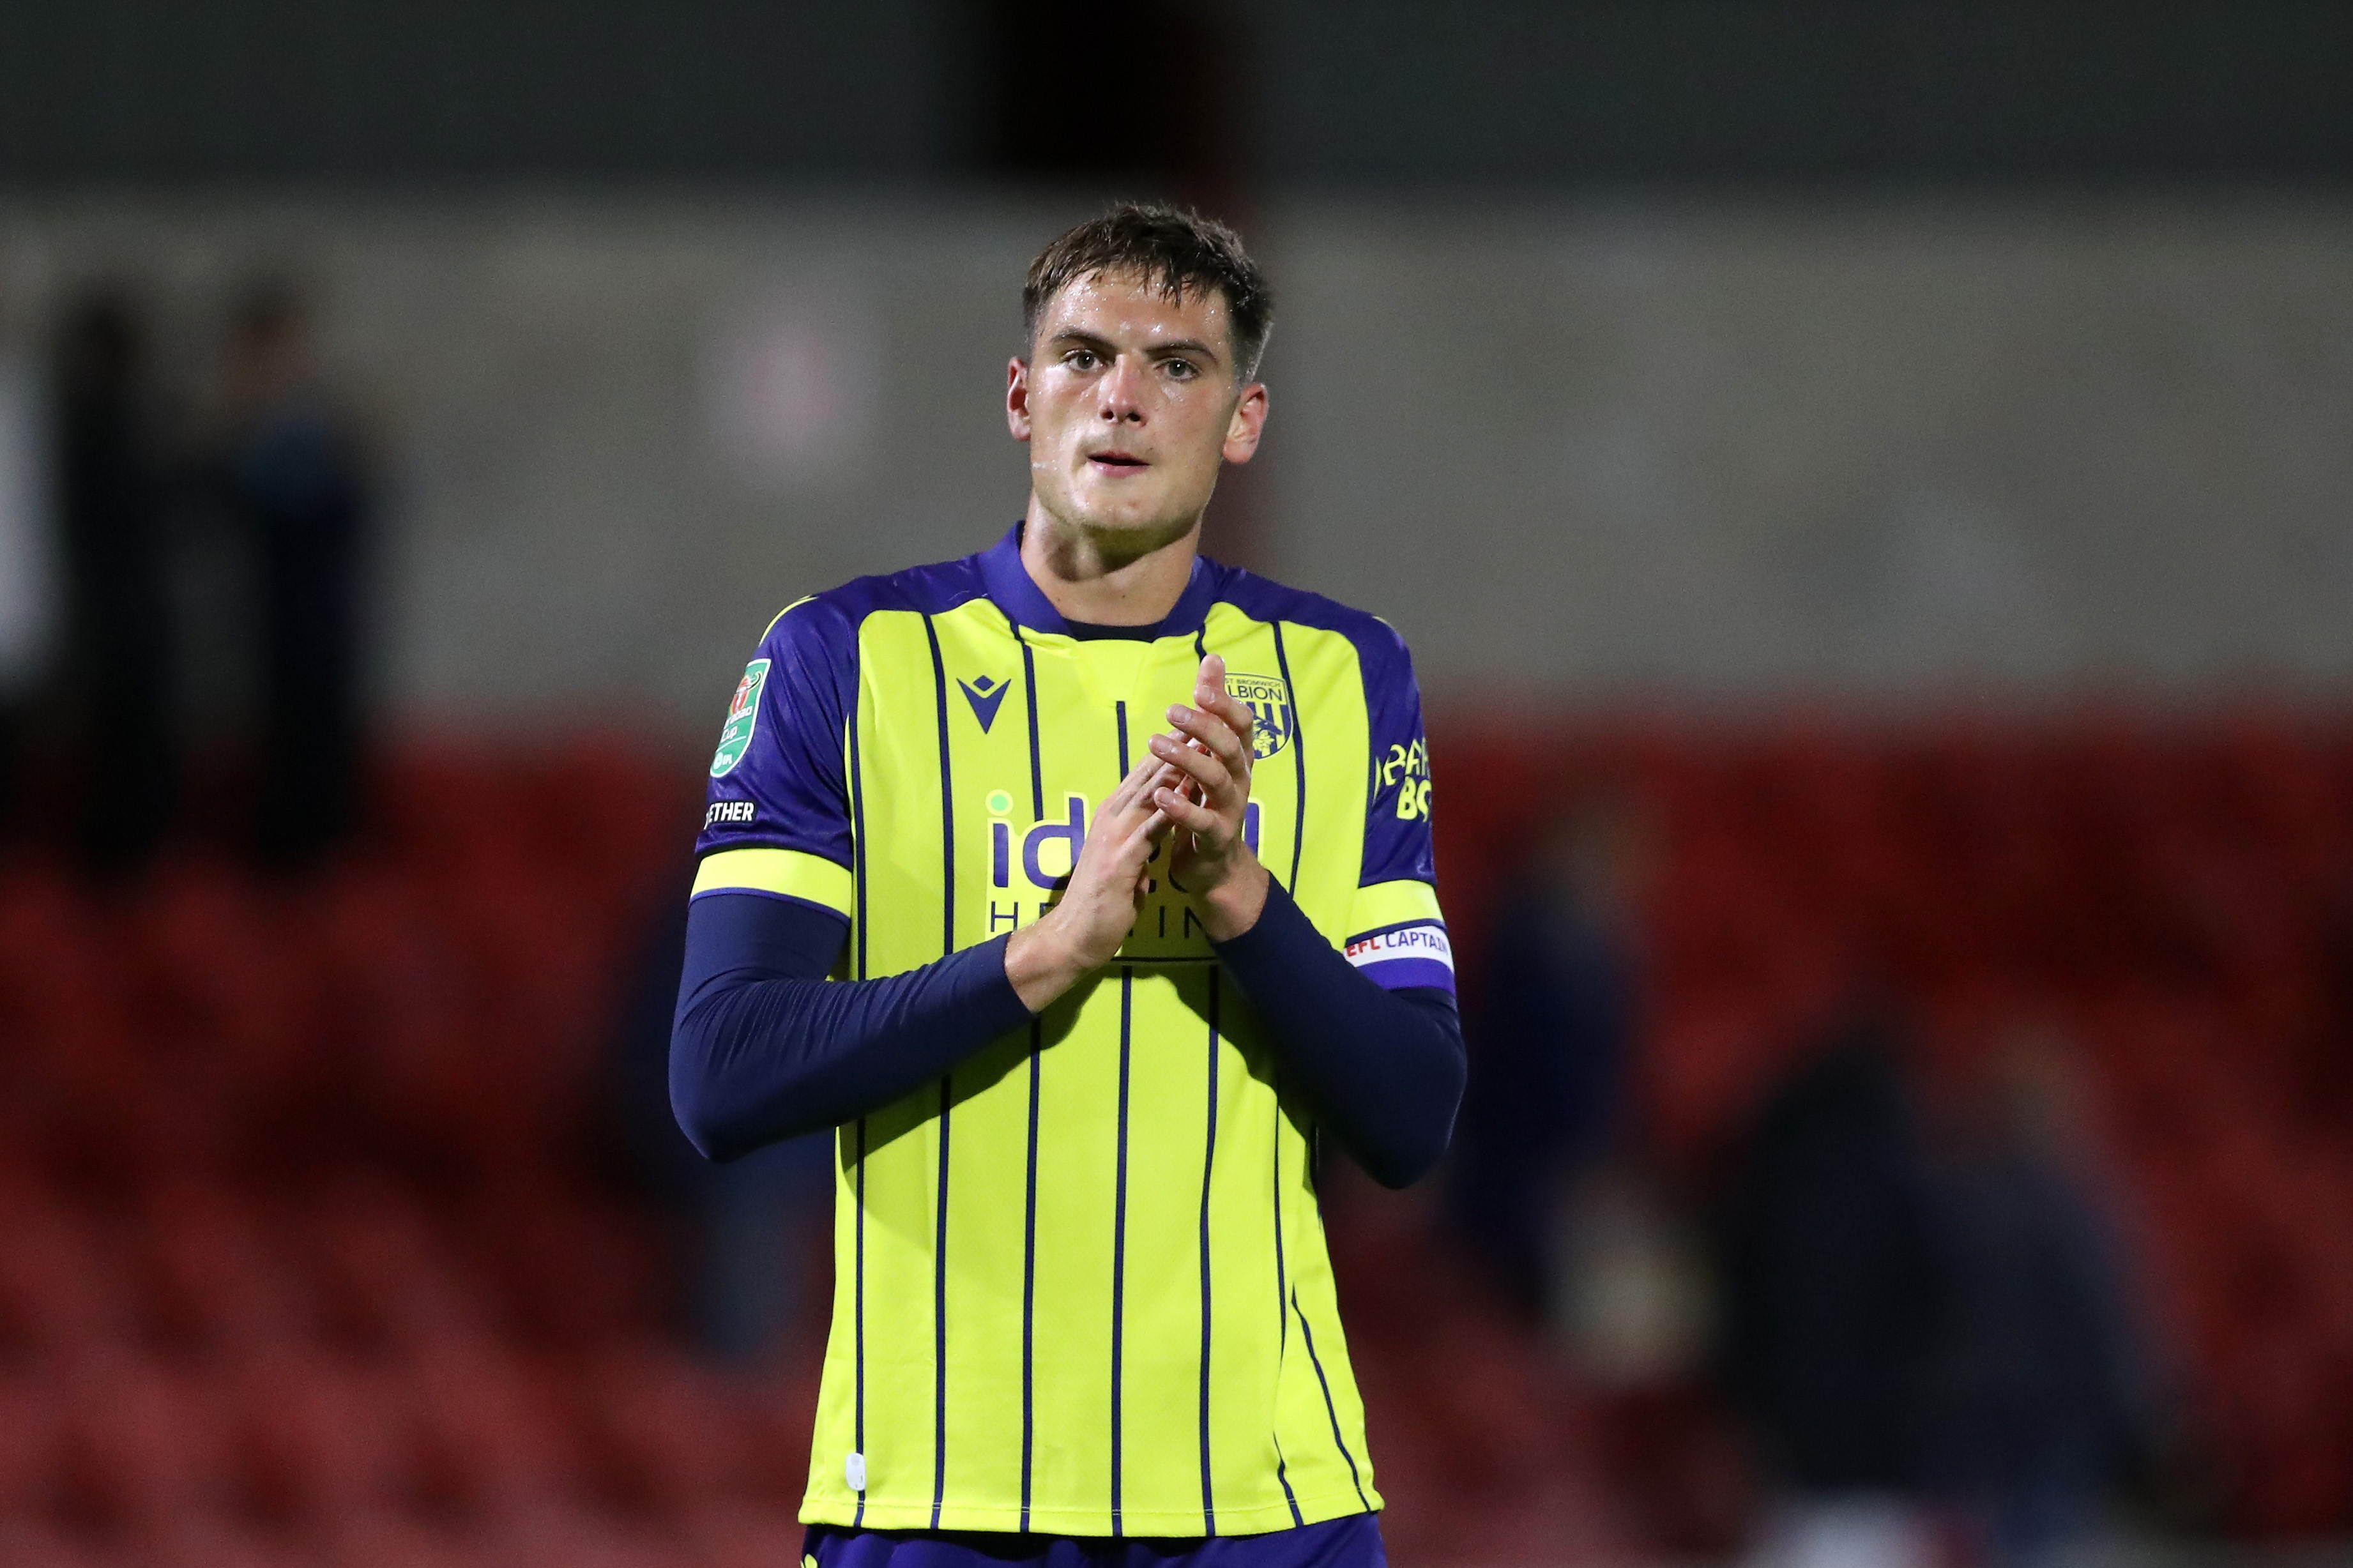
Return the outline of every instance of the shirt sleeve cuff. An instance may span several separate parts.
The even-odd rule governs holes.
[[[1025,1026],[1036,1016],[1020,998],[1006,970],[1006,950],[1010,933],[1002,934],[950,956],[942,964],[953,973],[955,991],[964,1005],[972,1008],[977,1019],[986,1025],[983,1037],[990,1037]]]
[[[1250,979],[1277,976],[1287,967],[1296,967],[1304,955],[1311,963],[1314,951],[1339,957],[1279,880],[1270,878],[1265,901],[1258,920],[1244,933],[1222,942],[1211,942],[1212,949],[1248,990]]]

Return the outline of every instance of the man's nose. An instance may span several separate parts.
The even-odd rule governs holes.
[[[1145,416],[1142,395],[1144,388],[1142,369],[1132,356],[1123,355],[1115,359],[1102,383],[1101,416],[1108,422],[1143,422]]]

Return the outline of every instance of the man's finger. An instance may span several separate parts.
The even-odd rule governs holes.
[[[1153,809],[1152,804],[1155,794],[1164,788],[1183,786],[1187,782],[1185,774],[1176,768],[1163,764],[1145,783],[1125,807],[1125,812],[1131,816],[1138,814],[1148,816]]]
[[[1137,761],[1105,802],[1106,806],[1125,803],[1146,790],[1153,775],[1162,765],[1156,759],[1147,756]]]
[[[1247,708],[1231,693],[1227,683],[1227,668],[1221,656],[1208,655],[1204,658],[1197,678],[1196,699],[1199,705],[1231,714],[1236,709],[1247,714]]]
[[[1206,704],[1209,710],[1217,714],[1246,742],[1252,736],[1256,726],[1256,715],[1240,698],[1220,689]]]
[[[1155,736],[1152,742],[1153,750],[1171,764],[1171,771],[1180,770],[1198,784],[1206,794],[1218,794],[1229,790],[1234,782],[1231,772],[1216,753],[1182,745],[1167,736]]]
[[[1236,731],[1229,719],[1211,711],[1198,710],[1177,706],[1168,710],[1171,722],[1182,732],[1219,756],[1231,767],[1240,768],[1246,751],[1242,737],[1248,731]]]
[[[1144,805],[1152,791],[1168,783],[1175,774],[1170,766],[1156,756],[1146,754],[1105,801],[1101,810],[1102,820],[1115,821],[1123,813],[1134,811]]]
[[[1119,844],[1118,864],[1140,875],[1160,843],[1174,826],[1165,809],[1156,808]]]
[[[1115,816],[1142,788],[1144,782],[1140,764],[1122,779],[1098,807],[1097,820],[1107,820]]]
[[[1227,825],[1224,817],[1210,808],[1192,802],[1173,791],[1163,789],[1154,796],[1156,807],[1176,824],[1198,835],[1218,837]]]
[[[1222,657],[1215,654],[1206,654],[1197,673],[1197,691],[1224,693],[1228,666]]]

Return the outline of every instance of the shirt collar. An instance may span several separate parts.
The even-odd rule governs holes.
[[[1019,555],[1025,520],[1017,521],[1002,539],[977,558],[987,596],[1019,626],[1044,633],[1071,636],[1071,625],[1054,607],[1029,574]],[[1192,635],[1204,628],[1208,609],[1215,597],[1214,568],[1206,557],[1196,555],[1187,585],[1168,616],[1157,624],[1133,628],[1137,640]]]

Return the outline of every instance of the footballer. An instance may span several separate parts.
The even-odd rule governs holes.
[[[1446,1147],[1465,1074],[1450,948],[1433,884],[1429,757],[1408,649],[1383,621],[1200,556],[1199,531],[1222,464],[1250,460],[1269,414],[1257,370],[1272,320],[1269,287],[1229,228],[1170,206],[1124,205],[1052,240],[1026,279],[1026,349],[1008,364],[1005,412],[1032,477],[1026,513],[991,546],[959,560],[860,580],[790,604],[766,630],[737,688],[712,767],[670,1069],[674,1109],[699,1149],[721,1161],[814,1130],[834,1134],[837,1174],[835,1300],[802,1519],[818,1568],[1194,1561],[1265,1568],[1383,1564],[1377,1492],[1316,1205],[1315,1157],[1327,1139],[1390,1186],[1421,1176]]]

